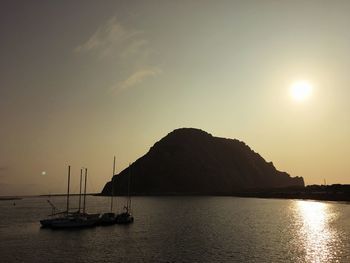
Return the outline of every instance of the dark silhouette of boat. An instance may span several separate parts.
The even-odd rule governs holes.
[[[100,219],[99,224],[102,225],[110,225],[115,224],[116,218],[116,214],[112,212],[106,212],[108,213],[103,213]]]
[[[116,223],[116,213],[113,212],[114,191],[114,188],[112,184],[111,191],[110,212],[103,213],[100,219],[100,220],[99,224],[104,225],[111,225]],[[116,158],[114,155],[113,168],[112,177],[112,181],[113,183],[115,172],[115,168]]]
[[[134,219],[131,212],[131,198],[130,193],[131,175],[131,169],[129,164],[129,171],[128,186],[127,199],[127,203],[125,207],[124,205],[124,212],[121,213],[116,216],[116,220],[115,220],[117,224],[128,224],[133,223]],[[113,186],[113,183],[112,184]]]
[[[51,227],[53,222],[63,220],[67,213],[64,211],[65,212],[56,213],[49,215],[48,218],[41,220],[40,221],[42,227],[44,228]]]
[[[125,212],[121,213],[117,215],[115,220],[117,224],[126,224],[133,223],[134,219],[134,218],[127,207],[125,207]]]
[[[113,202],[115,194],[114,188],[115,162],[115,158],[114,156],[113,171],[112,183],[111,192],[111,205],[110,212],[105,213],[101,216],[99,224],[102,225],[123,224],[128,224],[133,222],[134,220],[133,216],[131,214],[131,206],[130,187],[130,174],[129,177],[128,194],[126,207],[125,205],[124,207],[124,211],[121,213],[117,214],[113,212]]]
[[[96,214],[76,213],[71,213],[58,220],[55,220],[51,222],[51,228],[57,229],[60,228],[79,228],[92,227],[97,225],[100,219],[100,214]]]

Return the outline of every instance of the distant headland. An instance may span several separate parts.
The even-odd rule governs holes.
[[[173,131],[159,141],[143,156],[137,160],[129,167],[113,177],[113,188],[116,195],[126,195],[129,184],[132,195],[234,195],[238,193],[250,193],[259,189],[300,188],[304,188],[304,179],[300,177],[291,177],[288,173],[279,171],[275,167],[272,162],[266,162],[262,157],[243,142],[235,139],[219,138],[199,129],[189,128],[181,128]],[[109,181],[102,190],[102,195],[111,195],[112,185]]]

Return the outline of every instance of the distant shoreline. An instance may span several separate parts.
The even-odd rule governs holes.
[[[46,194],[42,195],[37,195],[33,197],[45,197],[60,196],[67,196],[67,194]],[[68,194],[71,196],[79,196],[79,194],[77,193],[73,193],[75,194]],[[96,193],[86,193],[86,195],[96,195]],[[80,194],[83,195],[85,194]]]
[[[20,200],[24,198],[21,197],[6,197],[8,196],[1,197],[0,195],[0,201],[7,201],[16,200]]]
[[[192,197],[209,196],[218,197],[222,196],[223,197],[233,197],[250,198],[273,199],[286,199],[308,200],[321,201],[344,202],[350,202],[350,197],[348,196],[343,197],[343,196],[332,195],[314,194],[295,194],[281,193],[277,194],[259,193],[254,194],[250,193],[228,194],[193,194],[165,193],[163,194],[134,194],[131,196],[148,197],[177,197],[175,196],[182,197],[180,196],[187,197],[185,196]],[[37,196],[15,197],[0,197],[0,201],[10,201],[21,200],[25,198],[29,198],[50,197],[47,195],[35,195]],[[95,194],[86,194],[91,196],[110,197],[109,195]],[[51,197],[55,197],[65,196],[63,193],[58,195],[51,195]],[[117,195],[114,197],[126,197],[126,195]]]
[[[181,192],[153,192],[131,193],[131,196],[147,196],[151,197],[164,196],[229,196],[247,198],[258,198],[281,199],[293,199],[306,200],[327,201],[346,202],[350,202],[350,185],[333,184],[335,185],[311,185],[301,188],[300,187],[294,188],[266,189],[259,189],[227,193],[209,192],[205,193],[195,192],[179,193]],[[16,196],[0,196],[0,201],[19,200],[26,198],[37,198],[44,197],[48,198],[53,197],[63,197],[67,194],[44,194],[46,195]],[[110,197],[111,196],[101,193],[88,193],[85,195],[94,196]],[[115,195],[118,197],[128,196],[124,193]],[[79,196],[79,194],[73,193],[69,196]]]
[[[0,201],[16,200],[20,200],[26,198],[30,198],[47,197],[52,197],[65,196],[68,194],[45,194],[43,195],[29,195],[11,196],[0,196]],[[97,193],[88,193],[85,195],[97,195]],[[70,194],[70,196],[79,196],[79,194]]]
[[[182,197],[195,197],[206,196],[221,197],[219,196],[226,197],[232,197],[251,198],[274,199],[293,199],[304,200],[325,201],[346,202],[350,202],[350,196],[344,196],[316,194],[300,194],[278,193],[274,194],[266,193],[247,193],[225,194],[200,194],[190,193],[186,194],[180,193],[151,193],[147,194],[143,193],[144,194],[133,194],[130,196],[139,197],[177,197],[175,196]],[[96,194],[93,196],[107,197],[111,197],[110,195]],[[115,195],[115,197],[126,197],[126,195]]]
[[[333,185],[312,185],[301,188],[299,187],[293,188],[267,189],[253,189],[245,191],[240,191],[228,193],[205,193],[191,192],[183,193],[173,192],[169,192],[135,193],[131,193],[132,196],[231,196],[247,198],[259,198],[282,199],[293,199],[308,200],[327,201],[350,202],[350,185],[344,185],[337,184]],[[100,194],[96,194],[96,196],[111,196],[101,193]],[[120,194],[119,196],[125,196],[125,194]]]

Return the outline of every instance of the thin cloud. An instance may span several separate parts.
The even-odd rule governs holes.
[[[121,56],[124,57],[128,57],[128,56],[137,54],[141,52],[145,53],[149,53],[150,52],[146,48],[149,42],[148,40],[144,39],[139,39],[141,40],[136,40],[131,43],[121,52]]]
[[[138,70],[132,74],[124,80],[120,82],[112,88],[112,91],[121,91],[126,90],[140,84],[146,80],[147,78],[154,77],[160,74],[161,73],[161,69],[157,68],[143,68],[145,69]]]
[[[94,52],[98,53],[100,57],[104,57],[108,55],[116,54],[120,56],[125,56],[129,54],[134,54],[138,52],[147,45],[148,41],[144,39],[140,38],[142,32],[125,28],[121,23],[117,21],[116,17],[112,17],[111,19],[106,22],[103,26],[99,27],[91,37],[84,43],[75,48],[75,52],[80,53]]]
[[[155,53],[150,47],[150,43],[145,37],[145,32],[127,28],[118,21],[116,17],[112,17],[105,24],[101,26],[89,37],[87,41],[75,48],[75,52],[78,53],[85,54],[90,53],[104,59],[109,58],[114,59],[118,56],[114,65],[117,68],[121,67],[132,73],[128,75],[122,76],[113,82],[115,83],[109,90],[110,92],[117,93],[139,85],[148,79],[156,76],[161,73],[161,69],[150,65],[149,59],[150,55]]]

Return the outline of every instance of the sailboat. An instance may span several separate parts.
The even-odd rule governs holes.
[[[67,206],[66,210],[57,217],[45,219],[40,221],[40,222],[43,227],[58,228],[71,228],[86,227],[90,227],[94,226],[99,222],[100,218],[100,214],[89,214],[85,212],[86,204],[86,195],[87,173],[87,168],[85,168],[85,182],[83,198],[83,210],[81,213],[81,193],[82,173],[81,169],[80,183],[79,204],[78,211],[74,212],[69,212],[69,199],[70,177],[70,165],[68,168],[68,179],[67,202]]]
[[[102,215],[100,220],[100,224],[103,225],[111,225],[116,223],[116,215],[113,211],[114,192],[114,181],[115,169],[116,157],[114,156],[113,166],[113,170],[111,184],[111,195],[110,208],[110,212],[104,213]]]
[[[42,228],[45,228],[52,227],[52,224],[53,222],[63,220],[66,214],[65,210],[64,212],[54,213],[48,216],[48,218],[40,220],[40,221]]]
[[[127,203],[124,207],[124,211],[121,213],[117,215],[115,220],[117,224],[128,224],[133,222],[134,221],[134,217],[132,216],[131,209],[131,198],[130,193],[131,175],[131,167],[129,163],[129,169],[128,188]]]
[[[67,216],[69,209],[69,195],[70,177],[70,172],[71,168],[72,167],[68,166],[68,181],[67,200],[67,204],[66,211],[56,212],[56,207],[52,204],[50,200],[47,200],[52,209],[52,213],[47,218],[40,220],[41,225],[43,228],[47,227],[51,227],[53,222],[59,221],[64,219],[65,216]]]

